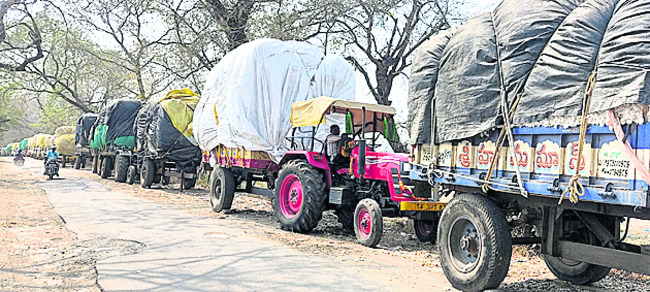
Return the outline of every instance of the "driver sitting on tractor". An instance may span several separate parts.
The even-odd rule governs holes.
[[[340,129],[338,125],[332,125],[330,128],[330,134],[326,137],[325,141],[326,147],[326,155],[331,159],[332,159],[338,154],[339,150],[339,142],[341,139],[340,133]]]

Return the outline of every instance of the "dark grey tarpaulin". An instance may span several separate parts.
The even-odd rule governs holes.
[[[99,115],[92,113],[86,113],[79,117],[75,129],[75,145],[79,147],[88,147],[92,128],[96,121]]]
[[[142,106],[138,113],[134,127],[134,131],[136,134],[136,148],[140,154],[151,157],[167,159],[177,163],[187,172],[195,172],[200,162],[202,155],[201,151],[197,145],[193,144],[175,127],[166,111],[161,104],[155,103],[150,103]]]
[[[435,100],[437,142],[467,138],[493,128],[498,114],[499,92],[504,94],[510,103],[517,95],[522,94],[514,119],[515,125],[522,125],[553,117],[578,116],[582,111],[582,101],[585,87],[592,72],[596,72],[597,76],[590,111],[599,111],[630,103],[650,103],[650,97],[650,0],[505,0],[491,13],[476,16],[458,29],[444,49],[442,61],[431,58],[415,59],[429,64],[414,64],[410,87],[417,83],[420,90],[411,90],[409,95],[410,129],[413,143],[430,143],[430,124],[424,121],[428,114],[418,112],[427,111],[423,105]],[[439,38],[432,38],[417,54],[425,54],[428,46],[441,43]],[[427,82],[430,90],[422,90]],[[493,62],[493,52],[499,59]],[[436,72],[420,72],[427,70],[439,70]],[[435,80],[428,76],[438,76]]]
[[[99,115],[99,117],[95,125],[95,129],[99,125],[104,125],[108,126],[104,141],[107,143],[112,143],[117,137],[130,137],[134,136],[133,125],[136,115],[141,104],[141,102],[136,100],[116,100],[106,107]]]

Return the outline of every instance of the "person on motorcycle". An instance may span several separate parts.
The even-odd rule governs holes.
[[[22,150],[19,149],[16,154],[13,160],[15,161],[24,160],[24,157],[22,153]]]
[[[45,166],[52,161],[52,162],[56,163],[59,157],[59,153],[57,150],[56,144],[55,146],[54,144],[48,151],[46,155],[46,160],[45,158],[44,166]],[[45,169],[43,174],[46,175],[47,173],[47,169]]]

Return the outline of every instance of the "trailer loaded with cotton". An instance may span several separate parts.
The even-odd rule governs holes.
[[[116,172],[115,181],[133,183],[139,178],[142,187],[149,188],[155,183],[169,184],[171,176],[180,179],[181,190],[188,190],[193,188],[197,179],[197,169],[201,162],[202,154],[193,135],[193,113],[200,97],[189,89],[182,89],[169,91],[165,96],[154,103],[145,104],[140,108],[133,126],[136,140],[136,156],[118,156],[116,164]]]
[[[76,169],[85,168],[87,160],[92,157],[91,152],[90,143],[93,127],[97,120],[98,115],[93,113],[86,113],[78,118],[75,128],[74,143],[75,150],[75,155],[74,168]]]
[[[462,25],[434,36],[419,49],[414,60],[409,89],[409,118],[413,149],[409,179],[430,182],[433,199],[448,202],[441,216],[438,228],[442,267],[449,281],[458,289],[472,291],[496,288],[507,274],[513,244],[540,243],[547,267],[560,279],[577,284],[591,284],[605,277],[612,267],[650,275],[650,250],[648,243],[632,244],[625,240],[630,220],[650,220],[650,151],[650,126],[648,114],[650,99],[650,3],[645,1],[558,0],[554,1],[505,0],[492,12],[478,15]],[[510,229],[521,225],[533,226],[533,232],[525,238],[511,236]]]
[[[394,138],[395,125],[393,119],[396,110],[390,107],[350,101],[355,97],[355,81],[352,68],[341,57],[323,56],[319,49],[307,44],[266,39],[244,44],[224,57],[208,76],[204,92],[194,114],[194,134],[202,150],[210,152],[213,168],[211,180],[211,206],[216,213],[231,208],[235,190],[273,197],[273,210],[283,229],[298,232],[309,232],[317,226],[324,210],[334,210],[344,227],[353,228],[359,241],[366,246],[375,246],[382,237],[382,216],[408,216],[431,224],[436,218],[434,212],[419,212],[416,208],[440,208],[442,204],[427,205],[426,199],[416,198],[407,180],[400,178],[401,165],[408,162],[408,155],[376,152],[379,137]]]
[[[142,103],[136,100],[116,100],[109,105],[99,114],[97,119],[91,130],[90,146],[93,157],[93,172],[98,174],[103,178],[108,178],[113,173],[113,169],[115,165],[115,158],[119,155],[133,155],[135,143],[133,125],[137,113]]]

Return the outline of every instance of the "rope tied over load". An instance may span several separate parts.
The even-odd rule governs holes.
[[[583,102],[583,109],[581,119],[580,133],[578,143],[578,147],[577,160],[574,174],[571,178],[567,187],[561,195],[558,204],[561,204],[564,198],[568,196],[569,200],[574,204],[578,203],[580,197],[585,196],[585,188],[579,180],[581,179],[580,170],[580,166],[582,162],[583,153],[587,129],[589,125],[588,120],[589,110],[593,91],[596,81],[597,73],[595,70],[589,78],[585,91]]]

